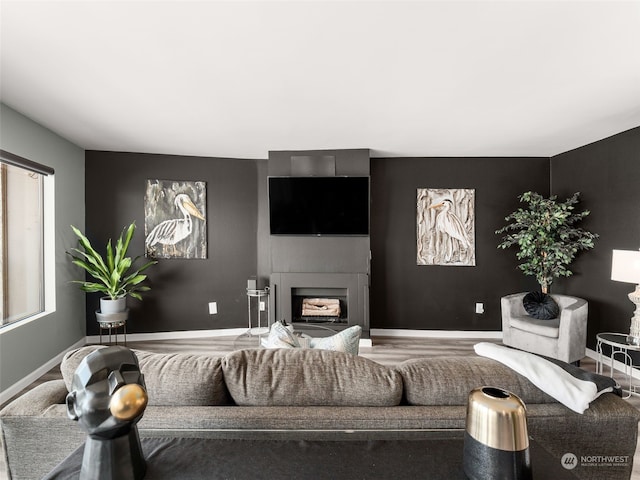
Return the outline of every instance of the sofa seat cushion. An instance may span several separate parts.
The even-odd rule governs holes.
[[[256,349],[232,352],[224,357],[222,364],[225,382],[232,397],[236,404],[244,406],[394,406],[400,403],[402,396],[402,380],[398,372],[365,358],[336,351],[308,349]]]
[[[559,318],[547,320],[536,319],[532,317],[512,317],[510,320],[510,326],[516,329],[534,334],[551,338],[558,338],[559,334],[559,325],[560,321]]]
[[[221,357],[212,355],[177,353],[154,353],[137,350],[133,350],[138,358],[141,372],[144,374],[147,393],[149,398],[149,405],[178,406],[200,406],[229,405],[233,403],[225,384],[222,369]],[[82,359],[92,352],[104,346],[85,346],[67,353],[63,359],[61,366],[62,375],[69,391],[74,373]]]
[[[467,357],[447,357],[414,359],[408,360],[395,367],[403,378],[405,397],[405,401],[411,405],[435,406],[440,405],[466,405],[470,391],[481,386],[490,386],[502,388],[517,395],[527,404],[555,403],[556,400],[536,387],[525,377],[496,361],[492,359],[475,356]]]
[[[256,436],[252,432],[258,430],[271,431],[298,430],[302,439],[323,431],[366,430],[396,430],[465,428],[465,406],[433,407],[397,405],[388,407],[352,406],[341,407],[327,406],[277,406],[185,407],[178,409],[171,407],[148,407],[138,426],[142,438],[150,431],[193,430],[199,436],[211,435],[220,437],[220,430],[247,431],[248,436]],[[282,432],[273,432],[275,438],[282,436]],[[284,435],[290,437],[295,432],[290,432]],[[260,432],[256,435],[263,435],[267,432]]]

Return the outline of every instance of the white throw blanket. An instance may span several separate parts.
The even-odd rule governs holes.
[[[480,342],[473,347],[478,355],[494,359],[529,379],[533,384],[575,412],[582,414],[588,408],[590,403],[603,393],[613,391],[613,387],[604,388],[599,392],[595,382],[578,379],[561,367],[534,354],[486,342]]]

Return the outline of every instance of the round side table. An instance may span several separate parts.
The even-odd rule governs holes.
[[[628,352],[640,352],[640,346],[627,343],[627,334],[607,332],[596,334],[597,342],[596,349],[598,356],[596,364],[596,373],[602,374],[604,365],[603,356],[603,345],[607,345],[611,347],[611,354],[609,364],[609,372],[611,377],[613,377],[614,366],[614,362],[617,355],[621,356],[623,361],[624,367],[623,373],[627,376],[628,384],[628,395],[623,398],[628,398],[633,394],[640,394],[637,390],[638,386],[633,384],[633,371],[635,366],[633,362],[633,358]]]
[[[269,287],[265,287],[264,289],[247,289],[248,313],[248,329],[245,334],[250,336],[257,335],[263,335],[269,332],[268,319],[268,305]],[[252,327],[252,310],[251,308],[252,298],[256,298],[258,306],[257,310],[257,327]],[[261,320],[263,310],[267,321],[264,327],[261,324]],[[260,304],[263,298],[266,299],[265,304],[265,310],[260,309]]]

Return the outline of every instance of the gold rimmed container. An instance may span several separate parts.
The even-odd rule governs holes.
[[[529,449],[529,439],[527,431],[526,410],[524,402],[514,394],[498,387],[484,386],[471,391],[468,398],[464,447],[463,469],[470,480],[528,480],[532,479]]]

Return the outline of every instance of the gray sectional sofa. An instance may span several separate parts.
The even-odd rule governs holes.
[[[596,399],[583,415],[573,412],[537,388],[524,377],[493,360],[479,356],[413,359],[393,367],[379,364],[365,358],[337,352],[305,349],[238,350],[224,356],[182,354],[162,354],[136,351],[147,387],[149,404],[138,426],[141,436],[193,436],[221,430],[371,430],[464,429],[468,394],[474,388],[485,385],[497,386],[517,394],[526,403],[529,433],[557,459],[570,452],[578,457],[615,456],[626,460],[617,465],[579,466],[573,471],[579,478],[600,479],[630,479],[638,432],[639,412],[618,396],[608,392]],[[76,423],[68,418],[65,400],[73,374],[81,359],[97,347],[89,346],[67,353],[61,365],[63,379],[42,384],[11,403],[0,412],[0,423],[12,479],[40,479],[84,441],[84,433]]]

